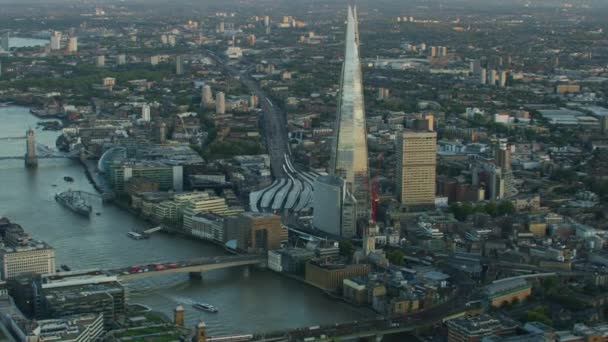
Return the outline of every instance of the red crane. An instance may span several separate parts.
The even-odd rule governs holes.
[[[378,181],[381,168],[381,163],[383,160],[384,156],[381,152],[378,156],[376,172],[376,176],[372,179],[371,196],[372,208],[371,219],[373,223],[376,223],[377,205],[379,198],[379,190]]]

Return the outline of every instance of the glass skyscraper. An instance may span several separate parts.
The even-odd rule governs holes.
[[[362,75],[359,52],[359,37],[356,8],[352,9],[349,5],[348,11],[344,60],[342,72],[334,141],[331,154],[330,166],[329,170],[331,174],[340,177],[345,181],[347,189],[356,201],[356,217],[364,217],[369,215],[370,208],[368,158],[365,110],[363,94]]]

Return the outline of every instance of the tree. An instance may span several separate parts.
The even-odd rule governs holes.
[[[511,215],[511,214],[515,213],[515,208],[514,204],[510,201],[506,200],[499,203],[497,207],[497,212],[495,213],[499,216]]]
[[[404,264],[404,259],[405,255],[403,251],[397,249],[395,250],[389,251],[387,254],[387,258],[391,264],[400,266]]]
[[[351,241],[349,240],[343,240],[339,242],[339,249],[340,255],[351,258],[354,250],[354,248]]]

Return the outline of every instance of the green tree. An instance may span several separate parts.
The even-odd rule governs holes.
[[[339,242],[339,249],[340,255],[351,258],[354,250],[354,247],[351,241],[349,240],[343,240]]]
[[[405,255],[403,251],[399,250],[392,250],[387,253],[387,258],[391,264],[401,266],[404,264],[404,257]]]

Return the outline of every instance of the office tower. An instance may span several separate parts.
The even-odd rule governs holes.
[[[10,48],[10,34],[11,33],[7,32],[2,36],[1,48],[6,52],[8,52]]]
[[[270,25],[270,16],[266,15],[264,18],[264,25],[265,27],[269,27]]]
[[[202,94],[201,101],[203,105],[204,106],[208,107],[209,106],[213,103],[212,91],[210,86],[208,85],[204,85],[202,89]]]
[[[51,36],[50,44],[51,50],[59,50],[61,45],[61,39],[62,35],[60,31],[54,31]]]
[[[176,36],[174,35],[168,35],[167,37],[167,41],[168,45],[172,46],[173,48],[176,44]]]
[[[500,75],[499,84],[501,88],[505,88],[507,85],[507,79],[508,75],[507,71],[501,71]]]
[[[162,34],[160,38],[161,40],[161,44],[166,45],[168,44],[168,36],[166,34]]]
[[[503,170],[510,170],[511,168],[511,152],[510,147],[506,141],[501,141],[503,142],[500,142],[497,149],[496,150],[496,162],[497,166],[501,168]]]
[[[488,84],[492,86],[494,86],[497,84],[498,78],[498,74],[496,70],[495,69],[491,69],[488,76]]]
[[[118,65],[122,65],[126,64],[126,55],[124,54],[118,54],[116,58],[116,64]]]
[[[346,238],[352,238],[356,232],[356,201],[347,189],[344,180],[336,176],[320,176],[315,181],[313,187],[313,225],[315,228],[335,236],[340,236]]]
[[[345,181],[347,190],[356,199],[357,217],[364,217],[368,215],[370,210],[369,191],[369,178],[366,121],[364,107],[362,76],[359,53],[359,34],[356,19],[356,11],[349,6],[348,12],[344,61],[342,71],[340,86],[339,104],[335,129],[335,135],[332,148],[329,168],[330,174],[340,177]]]
[[[159,144],[165,144],[166,142],[167,130],[166,125],[163,121],[158,127],[158,133],[157,140]]]
[[[182,75],[183,73],[183,56],[177,56],[176,59],[176,75]]]
[[[480,84],[485,85],[487,84],[487,70],[486,68],[482,68],[480,74]]]
[[[251,34],[247,36],[247,41],[249,46],[255,46],[256,42],[256,36],[252,34]]]
[[[479,59],[476,59],[470,62],[470,73],[473,75],[479,75],[481,71],[481,64]]]
[[[390,97],[390,91],[388,88],[384,88],[380,87],[382,88],[378,88],[378,94],[377,99],[380,100],[384,100]]]
[[[225,114],[226,112],[225,99],[225,94],[222,92],[217,92],[216,95],[216,114],[221,115]]]
[[[33,240],[30,235],[25,232],[21,226],[14,224],[9,224],[4,233],[4,244],[0,249],[1,271],[3,280],[12,279],[24,274],[51,274],[55,273],[55,253],[54,249],[44,242]]]
[[[218,26],[218,32],[220,33],[224,33],[225,31],[225,25],[224,21],[221,21]]]
[[[37,165],[36,148],[35,138],[35,134],[34,130],[30,129],[26,132],[26,148],[25,165],[28,167],[34,167],[34,169]]]
[[[439,50],[440,56],[445,57],[447,56],[447,47],[443,46],[444,47],[439,47]]]
[[[104,67],[105,65],[105,57],[104,55],[100,55],[96,57],[96,66],[99,67]]]
[[[431,57],[436,57],[437,55],[437,48],[436,46],[432,46],[431,49]]]
[[[397,147],[397,154],[398,160],[397,164],[396,185],[399,199],[403,205],[410,206],[427,206],[434,205],[436,181],[436,142],[437,136],[436,132],[420,132],[404,131],[398,136]]]
[[[67,47],[67,52],[70,53],[76,53],[78,50],[78,44],[77,37],[69,37]]]
[[[144,104],[142,107],[141,117],[143,121],[148,122],[150,122],[151,118],[150,111],[150,107],[148,104]]]

